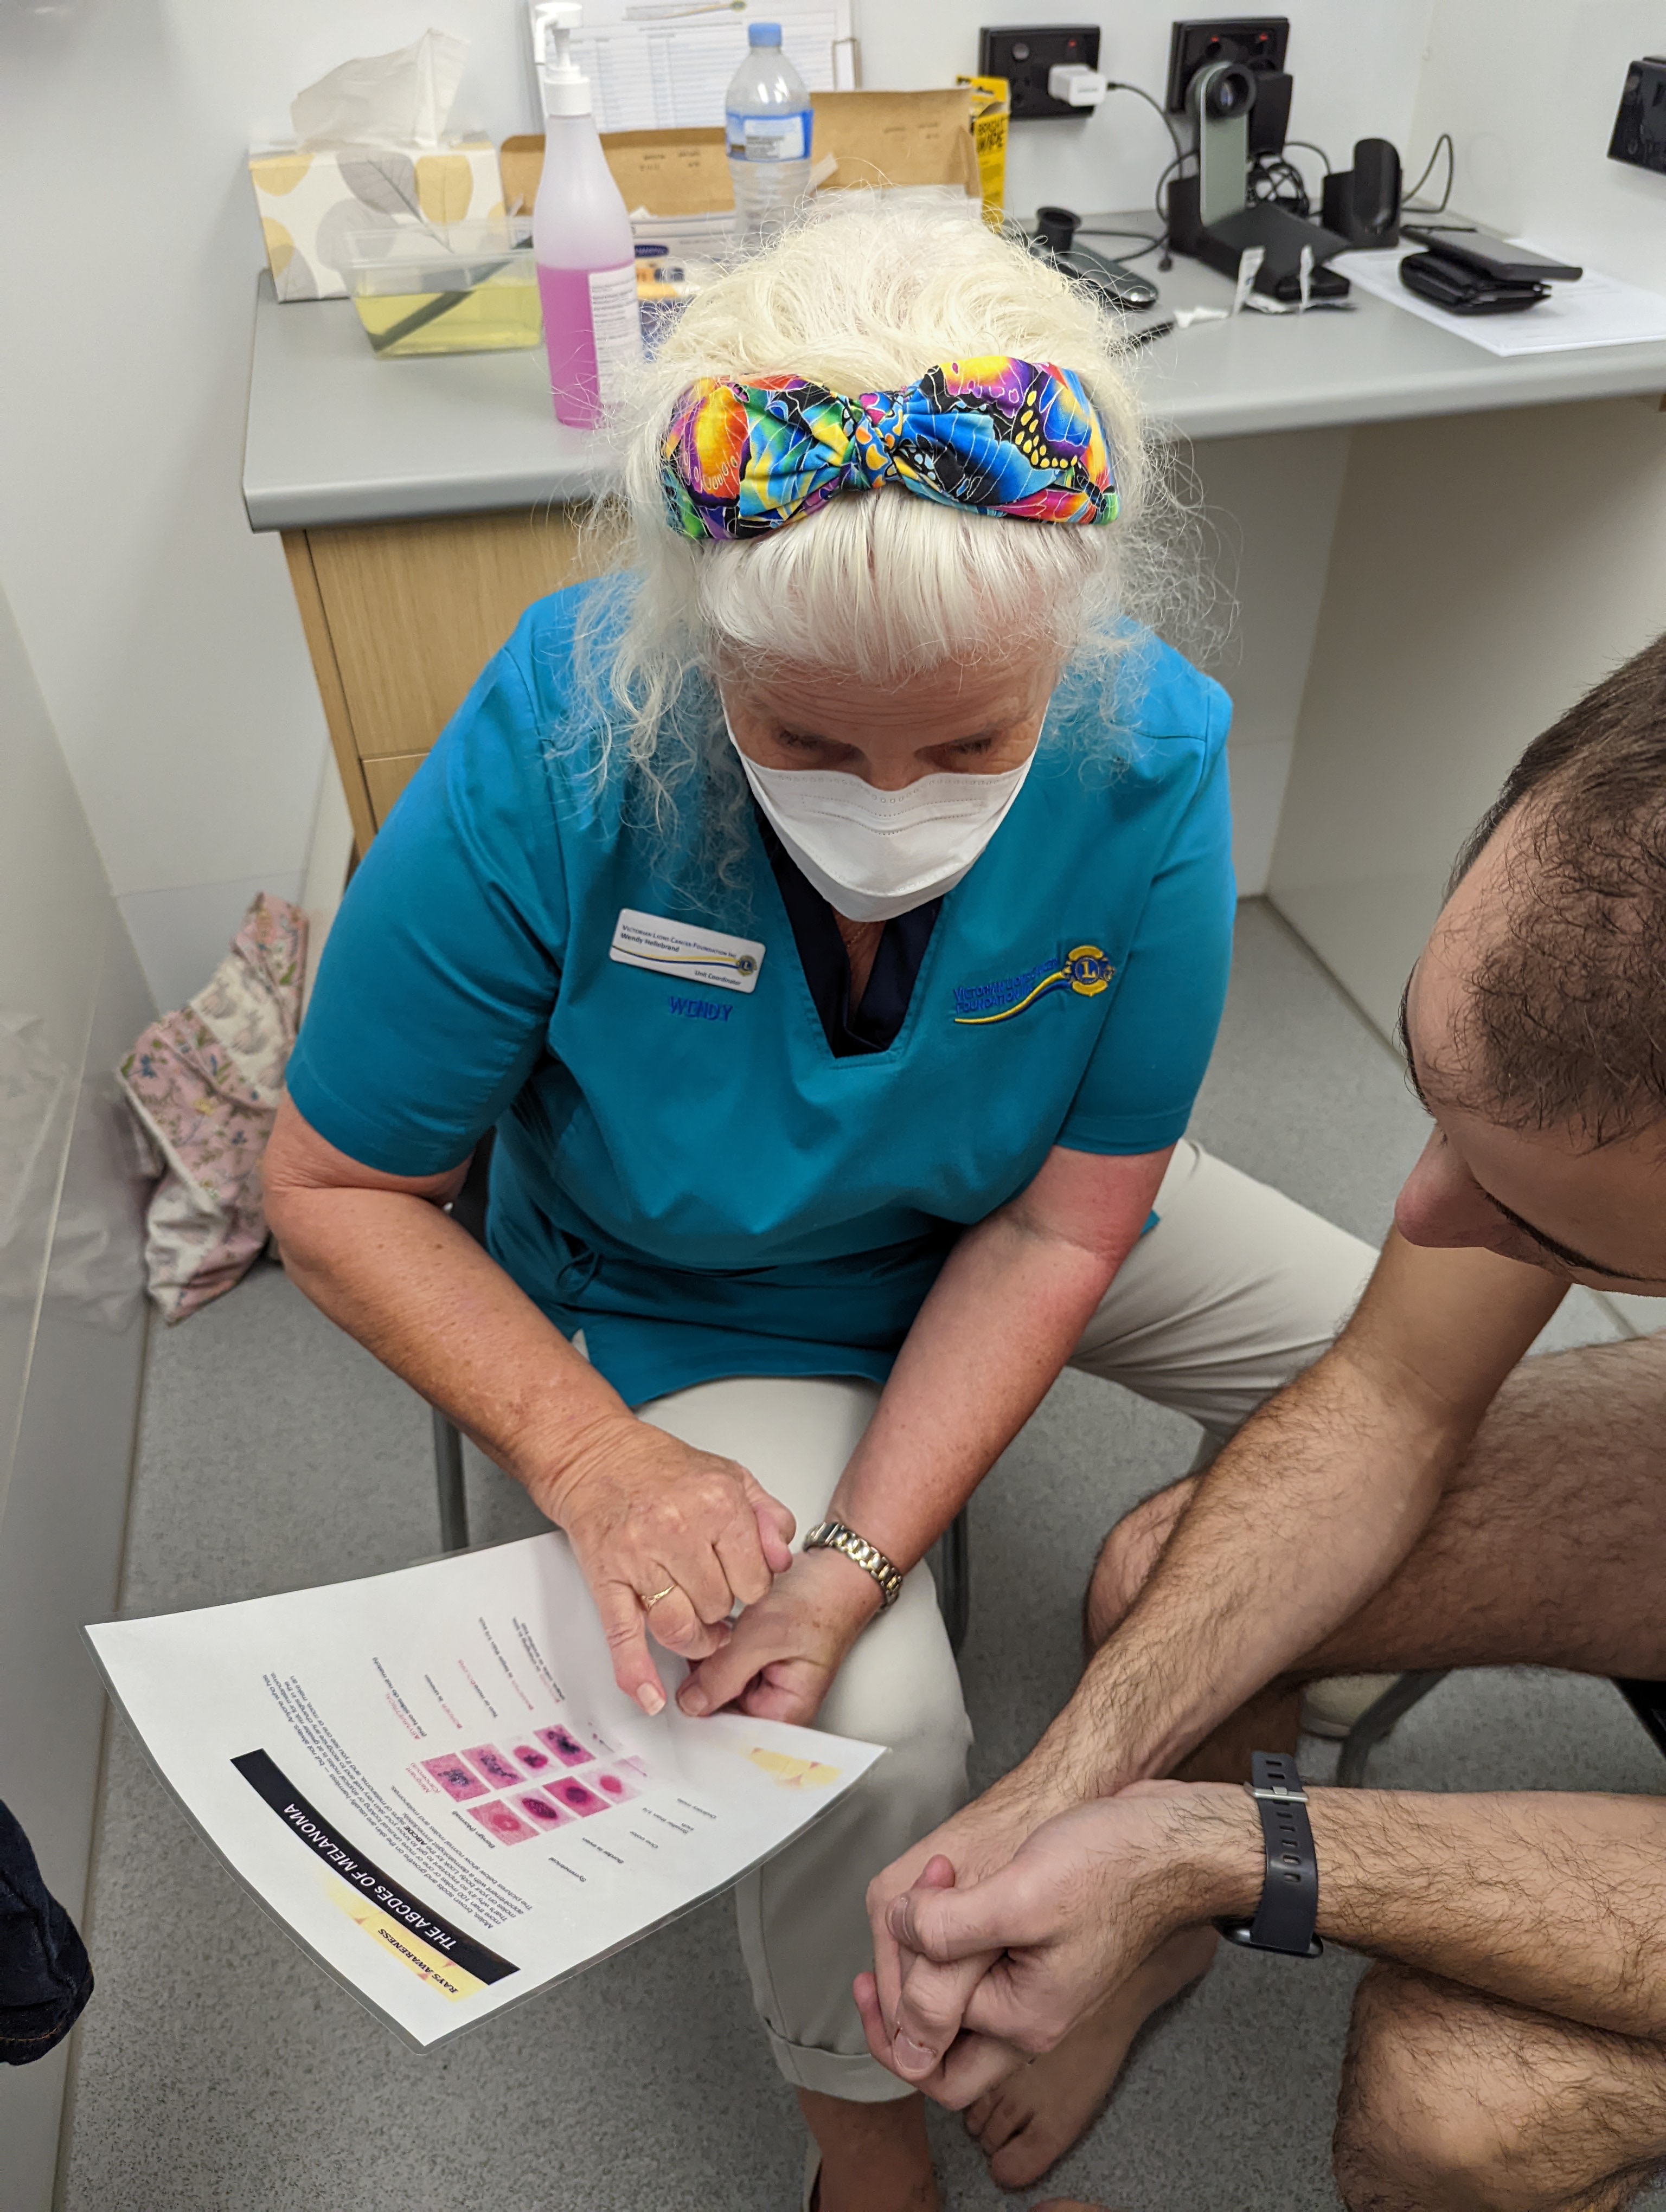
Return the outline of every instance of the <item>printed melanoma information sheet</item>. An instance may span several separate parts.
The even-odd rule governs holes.
[[[671,1706],[650,1721],[616,1687],[599,1619],[564,1537],[552,1534],[380,1577],[219,1607],[94,1626],[86,1632],[109,1687],[163,1778],[226,1863],[316,1960],[410,2042],[424,2050],[624,1947],[733,1882],[795,1836],[870,1768],[879,1747],[728,1712],[694,1722]],[[683,1665],[655,1651],[669,1687]]]

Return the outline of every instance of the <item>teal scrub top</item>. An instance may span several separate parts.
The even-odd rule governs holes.
[[[681,833],[657,830],[629,772],[596,775],[593,710],[573,673],[575,623],[592,584],[534,604],[477,682],[356,870],[329,938],[288,1079],[295,1107],[331,1145],[380,1172],[423,1177],[455,1168],[496,1126],[488,1247],[513,1278],[633,1405],[703,1380],[740,1375],[854,1375],[882,1381],[956,1237],[1022,1190],[1055,1146],[1104,1155],[1156,1152],[1183,1134],[1213,1042],[1227,982],[1234,900],[1225,747],[1226,695],[1147,633],[1137,633],[1110,679],[1068,674],[1054,697],[1033,769],[988,848],[941,905],[899,1034],[886,1050],[836,1058],[807,987],[789,923],[751,812],[733,817],[745,852],[722,880],[698,834],[699,781],[683,793]],[[722,931],[763,947],[750,993],[689,981],[611,957],[622,910]],[[715,699],[702,684],[694,707],[714,722]]]

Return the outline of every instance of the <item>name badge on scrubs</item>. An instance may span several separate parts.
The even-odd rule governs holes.
[[[616,962],[671,976],[749,994],[754,990],[765,948],[763,944],[626,908],[619,912],[610,956]]]

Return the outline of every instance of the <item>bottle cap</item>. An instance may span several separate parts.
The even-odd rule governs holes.
[[[764,21],[752,21],[748,26],[748,39],[750,46],[780,46],[781,43],[781,29],[779,23]]]

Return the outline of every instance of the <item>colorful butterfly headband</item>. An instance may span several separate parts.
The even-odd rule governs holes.
[[[661,474],[672,526],[690,539],[741,539],[759,536],[814,512],[839,492],[896,483],[924,497],[980,514],[1088,526],[1115,521],[1119,506],[1107,443],[1097,416],[1076,374],[1056,367],[993,356],[939,364],[902,391],[844,397],[794,375],[767,378],[748,384],[708,377],[681,395],[662,444]]]

